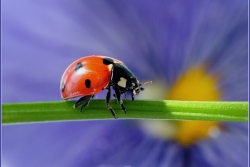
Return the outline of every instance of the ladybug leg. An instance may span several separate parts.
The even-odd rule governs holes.
[[[114,118],[117,119],[118,118],[115,112],[109,104],[110,103],[111,91],[110,87],[107,88],[108,90],[106,97],[106,105],[107,109],[109,109]]]
[[[131,97],[132,97],[132,101],[134,101],[134,94],[132,92]]]
[[[116,97],[118,104],[120,104],[121,107],[125,114],[126,114],[126,109],[123,104],[123,101],[121,99],[121,93],[117,85],[114,85],[114,88]]]
[[[74,105],[73,108],[77,108],[78,106],[82,105],[80,111],[81,113],[83,109],[87,106],[88,106],[88,105],[90,101],[94,96],[95,95],[87,95],[89,96],[84,96],[79,99]]]

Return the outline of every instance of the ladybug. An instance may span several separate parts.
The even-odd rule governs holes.
[[[126,109],[121,99],[121,95],[130,92],[131,94],[132,101],[134,101],[134,95],[138,95],[144,89],[137,78],[134,75],[126,66],[123,62],[113,58],[105,56],[97,55],[91,55],[79,59],[70,64],[63,74],[60,83],[60,87],[61,97],[65,100],[77,97],[82,96],[73,106],[75,108],[81,106],[80,112],[87,106],[92,98],[94,98],[94,95],[106,89],[108,90],[106,97],[106,106],[112,114],[114,118],[118,118],[115,112],[110,105],[111,91],[111,86],[115,92],[114,96],[126,115]],[[145,82],[150,84],[151,82]]]

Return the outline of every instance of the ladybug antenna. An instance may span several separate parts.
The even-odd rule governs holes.
[[[139,84],[139,88],[140,87],[143,85],[147,84],[151,84],[152,82],[153,81],[148,81],[146,82],[142,83],[144,84]]]
[[[144,82],[142,85],[148,84],[152,84],[152,81],[146,81],[148,82]]]
[[[148,82],[144,82],[144,83],[139,85],[141,91],[142,90],[143,92],[144,88],[140,86],[147,84],[152,84],[152,81],[146,81]]]
[[[146,82],[142,83],[144,84],[139,84],[139,87],[138,87],[132,91],[132,95],[133,93],[132,98],[133,101],[133,95],[135,95],[139,94],[139,92],[144,90],[145,89],[141,86],[147,84],[151,84],[152,82],[153,81],[148,81]]]

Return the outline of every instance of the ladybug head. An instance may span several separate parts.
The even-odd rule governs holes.
[[[150,83],[152,83],[152,81],[149,81],[142,84],[138,82],[140,81],[136,78],[131,78],[127,83],[127,88],[126,86],[127,91],[131,92],[132,93],[132,100],[134,100],[134,96],[133,98],[134,95],[138,95],[140,92],[141,91],[145,90],[144,89],[142,86],[142,85]]]
[[[141,84],[140,84],[138,79],[133,77],[132,79],[131,77],[130,81],[129,79],[126,85],[126,90],[132,92],[134,96],[135,95],[136,95],[140,93],[140,91],[144,90],[145,89],[141,87]]]

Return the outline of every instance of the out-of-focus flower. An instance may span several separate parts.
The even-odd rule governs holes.
[[[2,19],[3,89],[2,102],[10,102],[60,100],[59,83],[62,73],[71,62],[84,55],[97,54],[107,55],[122,60],[142,81],[153,80],[153,84],[147,87],[139,98],[193,100],[247,100],[247,24],[247,1],[219,0],[220,1],[196,0],[191,2],[183,0],[173,1],[116,1],[112,0],[102,1],[81,1],[77,0],[73,2],[58,0],[52,1],[11,0],[2,2]],[[246,123],[237,123],[161,121],[103,121],[69,122],[3,126],[2,159],[5,166],[143,166],[247,166],[247,137],[248,129]],[[106,97],[105,92],[97,98]]]

